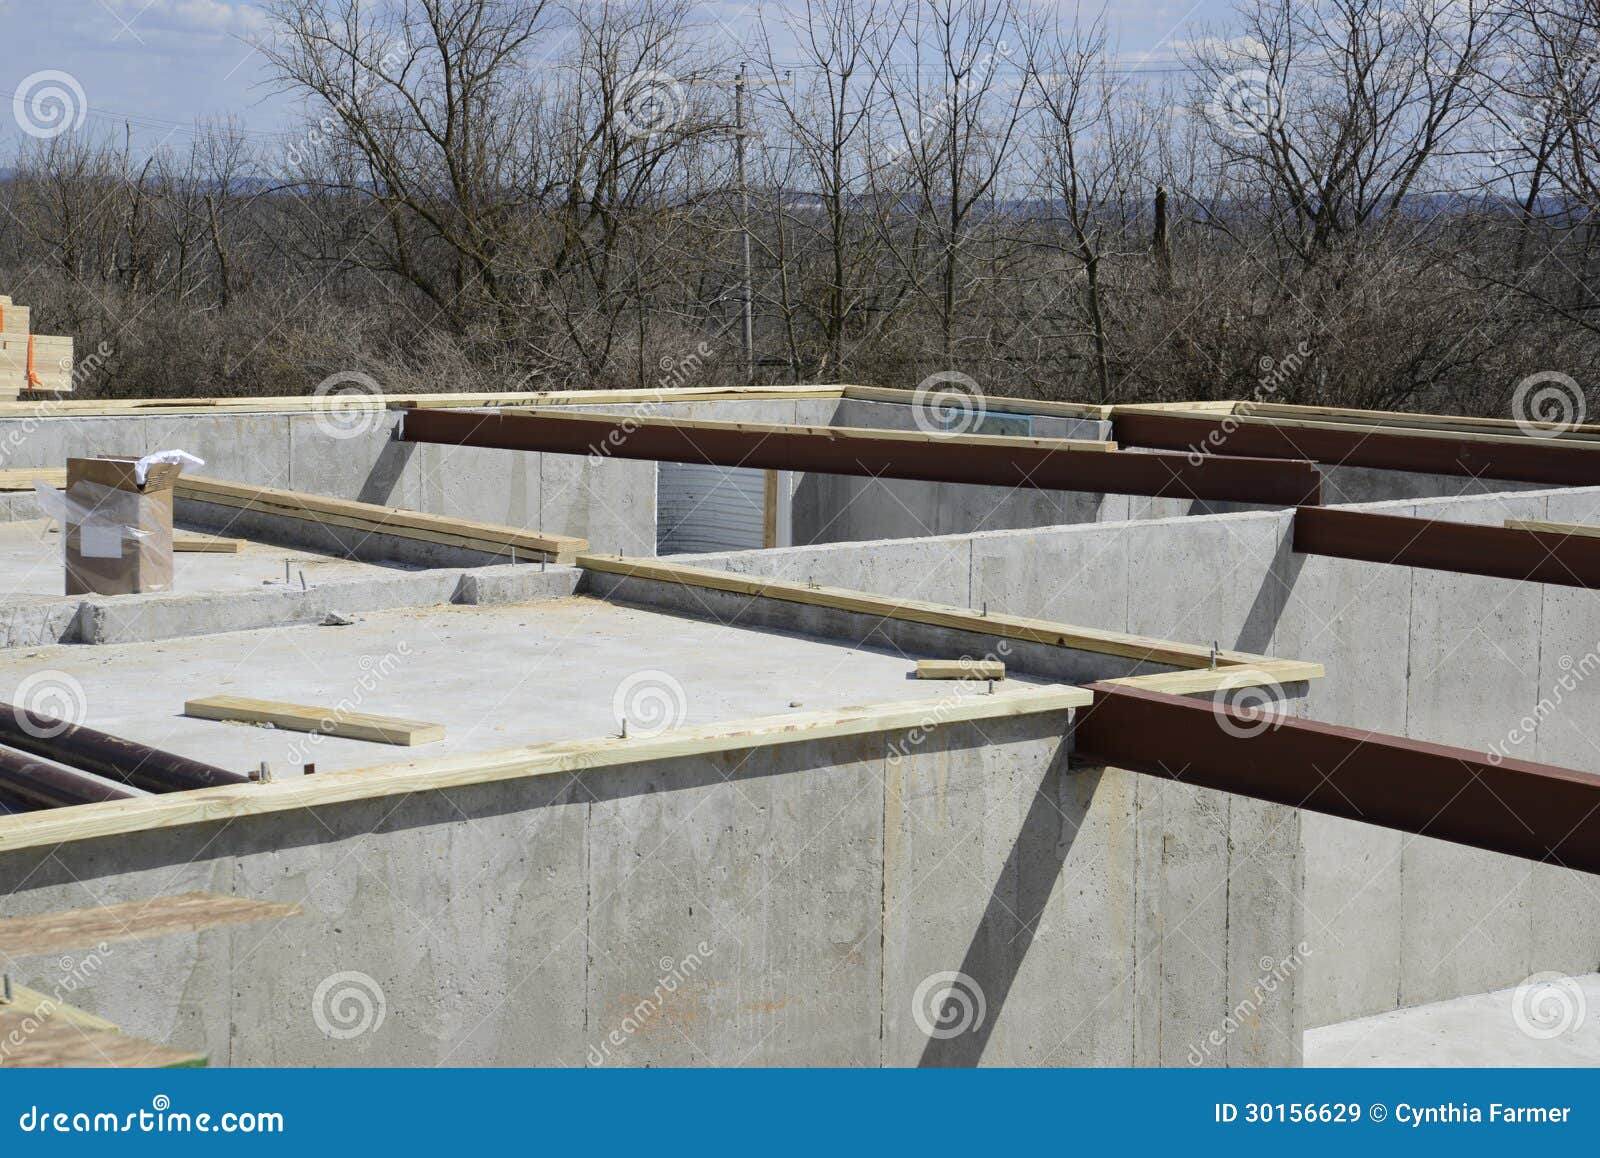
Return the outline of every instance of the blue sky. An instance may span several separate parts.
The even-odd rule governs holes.
[[[254,133],[282,132],[294,119],[291,105],[272,91],[263,60],[251,44],[269,29],[260,7],[245,0],[0,0],[0,42],[20,49],[0,56],[0,98],[10,98],[28,79],[43,71],[65,73],[80,86],[88,111],[88,124],[120,129],[131,119],[139,149],[167,140],[183,141],[196,118],[235,115]],[[1123,57],[1170,56],[1171,41],[1192,32],[1198,22],[1226,16],[1227,0],[1127,0],[1111,4],[1108,14]],[[709,29],[748,30],[760,4],[708,0],[700,8]],[[20,136],[13,116],[4,115],[6,101],[0,104],[0,165]],[[764,0],[772,8],[803,0]]]

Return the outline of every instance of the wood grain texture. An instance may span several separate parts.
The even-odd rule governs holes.
[[[346,711],[335,707],[308,705],[232,696],[214,696],[186,701],[183,714],[193,718],[254,724],[270,724],[276,728],[302,732],[312,732],[342,738],[405,746],[412,746],[442,741],[446,730],[442,724],[377,714]]]
[[[0,1005],[0,1042],[6,1046],[0,1050],[0,1068],[186,1068],[204,1066],[207,1060],[204,1054],[172,1048],[120,1033],[76,1025],[55,1016],[42,1020]]]
[[[251,899],[196,892],[83,909],[0,919],[0,953],[18,958],[98,947],[102,943],[134,941],[220,926],[289,918],[302,912],[299,905],[256,901]]]
[[[925,680],[1004,680],[1006,676],[1005,664],[1000,661],[967,659],[949,660],[925,660],[917,660],[915,671],[917,678]]]
[[[173,540],[173,550],[177,552],[200,553],[238,553],[242,548],[243,540],[212,535],[175,533]]]

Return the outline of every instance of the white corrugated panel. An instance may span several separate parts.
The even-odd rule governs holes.
[[[760,548],[764,545],[766,471],[762,469],[667,463],[658,465],[658,553],[662,555]]]

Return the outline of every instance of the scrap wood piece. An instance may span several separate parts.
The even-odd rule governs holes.
[[[104,943],[134,941],[221,926],[287,918],[301,913],[301,906],[198,892],[24,917],[0,918],[0,953],[17,957],[45,955],[63,951],[92,948]]]
[[[12,1001],[0,1004],[0,1010],[38,1019],[56,1018],[65,1023],[87,1029],[117,1032],[119,1028],[116,1024],[89,1012],[68,1004],[42,992],[17,984],[12,984]]]
[[[207,534],[175,534],[173,540],[173,551],[178,552],[219,553],[238,553],[241,549],[243,540]]]
[[[916,664],[916,678],[927,680],[1003,680],[1007,677],[1003,661],[964,659],[954,660],[918,660]]]
[[[186,701],[183,714],[194,718],[271,725],[289,730],[320,733],[342,738],[411,746],[441,741],[445,735],[445,725],[375,714],[345,711],[338,708],[314,706],[230,696],[215,696]]]
[[[0,1005],[0,1042],[6,1043],[6,1048],[0,1050],[0,1068],[188,1068],[206,1066],[206,1054],[171,1048],[117,1032],[75,1025],[58,1017],[38,1018]]]
[[[0,469],[0,491],[34,491],[36,480],[58,489],[66,486],[66,471],[64,467],[56,468],[8,468]]]

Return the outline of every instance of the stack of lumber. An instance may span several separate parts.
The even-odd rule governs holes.
[[[74,347],[72,337],[34,334],[30,331],[30,309],[14,304],[9,297],[0,296],[0,400],[25,398],[29,396],[70,392],[73,387]]]

